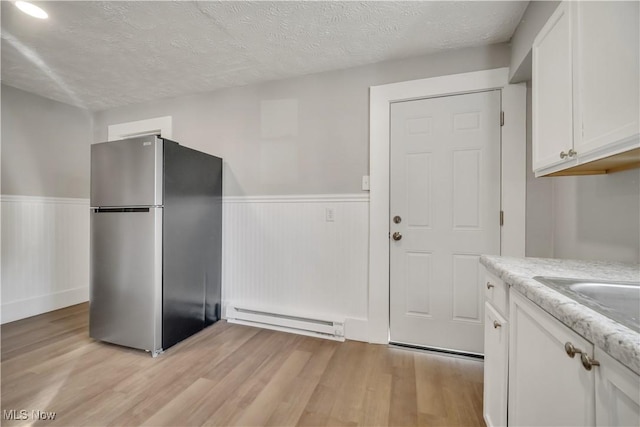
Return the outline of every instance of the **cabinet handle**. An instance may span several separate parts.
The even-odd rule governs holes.
[[[567,158],[569,156],[566,152],[562,151],[560,153],[560,158],[563,159]]]
[[[487,289],[489,290],[495,286],[489,282],[487,282],[486,285]]]
[[[568,154],[569,157],[573,157],[577,155],[577,153],[573,148],[569,150],[567,154]]]
[[[574,346],[571,342],[566,342],[565,345],[565,350],[568,356],[572,358],[577,354],[582,354],[584,355],[583,351],[575,347]]]
[[[494,320],[493,324],[494,328],[495,329],[496,329],[502,326],[499,322]]]
[[[590,357],[587,354],[583,353],[581,355],[581,361],[583,366],[587,371],[591,370],[593,366],[600,366],[600,362]]]

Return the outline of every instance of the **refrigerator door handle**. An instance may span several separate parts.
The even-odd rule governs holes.
[[[139,212],[148,213],[150,210],[150,208],[134,207],[136,208],[94,208],[94,212],[97,213],[132,213]]]

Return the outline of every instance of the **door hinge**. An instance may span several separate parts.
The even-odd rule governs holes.
[[[500,126],[504,126],[504,111],[501,111],[500,116]]]
[[[504,224],[504,211],[500,211],[500,226],[503,226]]]

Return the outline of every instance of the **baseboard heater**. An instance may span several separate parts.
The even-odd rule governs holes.
[[[340,341],[344,341],[344,321],[340,321],[298,316],[259,309],[237,306],[231,304],[227,306],[226,314],[227,322],[246,325],[316,337]]]

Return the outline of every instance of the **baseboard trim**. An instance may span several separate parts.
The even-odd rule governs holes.
[[[54,293],[7,303],[1,305],[1,323],[3,324],[30,317],[69,306],[85,302],[89,300],[89,286]]]
[[[353,318],[345,318],[345,339],[352,340],[364,342],[369,342],[368,335],[368,330],[369,324],[367,319]]]

